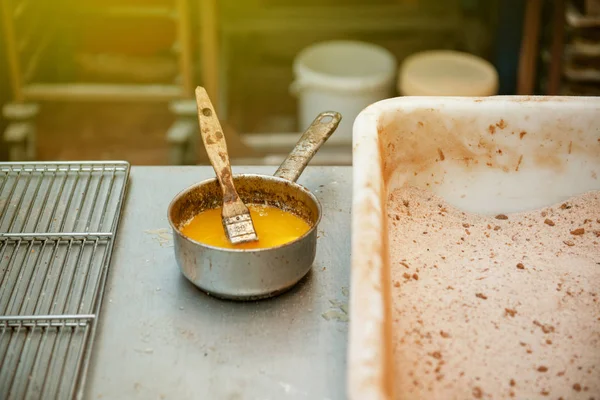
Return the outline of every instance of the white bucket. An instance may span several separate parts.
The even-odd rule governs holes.
[[[319,113],[325,111],[336,111],[342,114],[342,120],[333,138],[351,143],[353,122],[356,117],[366,106],[383,99],[393,96],[397,64],[393,55],[382,47],[368,43],[356,41],[329,41],[313,45],[301,51],[297,56],[294,62],[295,81],[290,88],[291,92],[298,97],[298,108],[299,130],[304,131]]]

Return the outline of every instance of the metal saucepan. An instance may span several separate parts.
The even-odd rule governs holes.
[[[172,201],[168,209],[168,219],[173,231],[175,257],[183,275],[200,289],[216,297],[239,300],[253,300],[275,296],[289,289],[305,276],[312,266],[316,253],[317,227],[321,217],[321,207],[316,197],[305,188],[295,182],[318,149],[336,129],[342,117],[338,112],[323,112],[317,117],[273,176],[250,174],[234,175],[235,186],[244,203],[267,204],[294,213],[309,222],[311,227],[307,233],[292,242],[275,247],[263,249],[226,249],[203,244],[182,235],[180,228],[195,215],[205,210],[220,207],[222,203],[222,191],[215,178],[198,183],[180,192]]]

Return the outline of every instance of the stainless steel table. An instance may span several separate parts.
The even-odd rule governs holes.
[[[345,398],[346,349],[348,321],[347,312],[350,258],[351,167],[308,167],[298,182],[313,191],[322,203],[324,214],[320,225],[317,256],[311,272],[291,291],[273,299],[247,303],[218,300],[205,294],[182,277],[173,256],[172,240],[166,216],[168,204],[176,193],[193,183],[214,176],[211,167],[132,167],[126,201],[118,231],[86,387],[86,399],[341,399]],[[234,173],[254,172],[272,174],[276,167],[234,168]]]

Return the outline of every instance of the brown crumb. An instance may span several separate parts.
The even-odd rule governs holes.
[[[505,308],[505,315],[509,315],[510,317],[514,317],[517,313],[518,312],[514,309]]]
[[[493,125],[489,125],[488,129],[489,133],[493,135],[495,133],[496,127]]]
[[[521,131],[519,135],[520,139],[524,139],[522,138],[528,133],[525,131]]]
[[[409,280],[411,277],[412,276],[408,273],[404,273],[403,276],[405,279]]]
[[[445,156],[441,148],[438,148],[438,153],[441,161],[444,161],[445,160]]]
[[[555,331],[555,329],[553,326],[545,324],[543,324],[536,320],[535,321],[534,319],[533,324],[541,328],[544,333],[551,333]]]
[[[565,375],[565,371],[561,371],[557,373],[557,376],[561,377]]]
[[[498,231],[502,228],[499,226],[495,226],[494,229],[494,231]]]
[[[495,218],[499,220],[507,220],[508,218],[509,217],[503,214],[497,214]]]
[[[585,232],[584,228],[578,228],[569,232],[573,235],[579,236],[577,235],[583,235]]]
[[[563,208],[563,210],[572,208],[572,206],[571,205],[567,203],[563,203],[560,207],[562,210]]]
[[[545,219],[544,223],[550,226],[555,226],[555,224],[552,220],[548,219]]]
[[[501,129],[504,129],[507,125],[503,119],[501,119],[497,124],[496,122],[496,126]]]
[[[413,279],[415,280],[419,280],[419,278],[418,274],[414,273],[412,276]]]
[[[481,388],[477,386],[475,388],[474,386],[472,393],[474,397],[478,399],[482,398],[483,394],[483,392]]]
[[[438,359],[438,360],[442,358],[442,356],[440,352],[438,351],[434,351],[436,352],[431,353],[431,356],[436,359]]]
[[[525,269],[525,267],[523,263],[519,263],[515,266],[519,269]]]
[[[549,369],[545,366],[541,366],[537,368],[537,371],[540,372],[547,372],[548,370]]]
[[[578,392],[582,391],[581,390],[581,385],[578,383],[577,383],[573,385],[573,389]]]
[[[516,383],[514,379],[511,379],[510,382],[510,386],[513,387],[517,384]]]
[[[548,396],[550,393],[550,392],[544,389],[542,390],[541,390],[540,394],[544,396]]]
[[[441,329],[440,334],[443,338],[449,338],[450,336],[450,334],[442,330]]]
[[[486,300],[488,297],[482,293],[476,293],[476,297]]]
[[[550,345],[553,343],[552,340],[548,339],[547,338],[546,342],[549,346]]]
[[[398,263],[406,268],[410,268],[408,264],[404,262],[400,262]]]
[[[400,287],[400,283],[399,281],[395,281],[393,286],[397,288],[398,287]]]
[[[470,226],[470,224],[468,223],[464,223],[461,225],[465,228],[469,228]]]
[[[569,240],[565,240],[564,242],[563,240],[563,243],[570,247],[574,246],[575,244],[574,242]]]

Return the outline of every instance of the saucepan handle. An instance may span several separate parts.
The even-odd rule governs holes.
[[[328,111],[319,114],[308,128],[303,134],[292,151],[278,168],[274,175],[275,176],[294,182],[298,179],[307,165],[319,149],[338,127],[342,117],[338,112]]]

